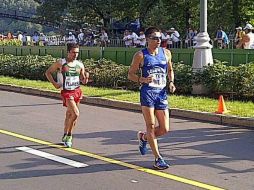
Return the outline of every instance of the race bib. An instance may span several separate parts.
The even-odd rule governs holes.
[[[149,75],[153,77],[151,78],[153,79],[151,83],[149,83],[150,88],[151,87],[160,88],[164,88],[166,85],[166,78],[165,74],[161,73],[156,73]]]
[[[65,81],[65,89],[68,90],[73,90],[80,86],[80,81],[79,76],[66,76]]]

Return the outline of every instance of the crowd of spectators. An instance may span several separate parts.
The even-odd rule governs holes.
[[[136,32],[131,30],[124,30],[122,37],[114,38],[108,34],[105,29],[96,30],[88,29],[82,29],[74,31],[70,31],[65,35],[60,35],[48,36],[42,33],[36,31],[31,35],[29,35],[25,32],[18,32],[17,36],[15,36],[9,31],[6,36],[0,34],[0,40],[5,38],[10,40],[13,39],[17,39],[21,42],[23,46],[32,45],[30,46],[65,45],[69,43],[77,43],[81,46],[99,46],[103,47],[112,46],[117,47],[121,46],[128,47],[146,47],[146,39],[143,31]],[[230,48],[230,43],[232,48],[254,49],[254,29],[251,24],[247,24],[244,28],[240,26],[235,29],[235,33],[233,37],[229,38],[228,34],[224,31],[222,27],[218,27],[215,38],[209,42],[216,48],[222,48],[220,49]],[[167,48],[191,48],[195,46],[198,32],[196,29],[192,28],[188,29],[185,35],[181,36],[177,29],[173,28],[161,31],[161,46]]]
[[[9,32],[5,35],[4,34],[0,34],[0,40],[11,40],[15,39],[21,42],[22,46],[44,46],[61,45],[65,45],[69,43],[77,43],[81,46],[95,46],[99,45],[103,46],[107,46],[109,39],[107,34],[105,30],[102,29],[101,31],[85,30],[81,29],[78,31],[70,31],[65,35],[45,35],[44,33],[40,33],[36,31],[31,35],[26,32],[18,32],[17,35],[13,35],[13,33]]]
[[[236,28],[233,38],[230,39],[228,34],[224,31],[222,27],[218,27],[218,29],[213,40],[211,38],[210,42],[213,46],[213,47],[221,49],[233,48],[250,49],[254,49],[254,27],[250,24],[246,24],[245,28],[239,27]],[[190,28],[187,30],[186,34],[182,37],[176,29],[172,27],[168,30],[161,30],[161,46],[165,48],[193,48],[197,43],[197,36],[198,32],[196,29]],[[126,47],[145,47],[146,43],[145,38],[143,30],[138,34],[132,31],[126,30],[124,33],[123,40]]]

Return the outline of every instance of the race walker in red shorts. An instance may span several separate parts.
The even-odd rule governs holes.
[[[66,102],[69,98],[69,100],[73,100],[76,102],[74,103],[79,103],[82,98],[82,92],[80,88],[80,72],[82,68],[84,68],[83,64],[79,61],[75,60],[72,62],[74,63],[73,66],[68,65],[66,59],[63,59],[60,61],[62,65],[61,69],[57,74],[58,82],[61,86],[61,94],[63,101],[63,105],[67,107]]]
[[[89,76],[89,73],[85,72],[84,65],[79,61],[77,59],[79,51],[79,45],[71,43],[67,45],[67,58],[59,60],[51,65],[47,70],[45,74],[48,80],[53,84],[56,89],[61,89],[61,94],[63,101],[63,105],[67,107],[66,115],[64,125],[64,133],[62,141],[66,147],[72,147],[72,134],[73,130],[77,123],[77,120],[79,116],[79,103],[83,96],[80,87],[80,82],[87,84]],[[53,75],[57,71],[57,81],[54,80]]]

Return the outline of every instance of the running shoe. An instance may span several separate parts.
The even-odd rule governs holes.
[[[146,154],[148,150],[146,146],[147,146],[147,141],[142,138],[144,134],[144,133],[140,131],[137,133],[137,137],[139,142],[139,150],[141,154],[141,155],[145,155]]]
[[[62,143],[65,144],[67,136],[68,135],[63,135],[62,139]]]
[[[64,145],[69,148],[73,147],[72,146],[72,136],[66,136],[66,141],[65,139]]]
[[[169,164],[166,163],[164,159],[159,157],[158,159],[155,159],[155,162],[154,167],[157,169],[161,170],[169,168]]]

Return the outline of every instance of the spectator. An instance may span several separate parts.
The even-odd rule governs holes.
[[[169,41],[170,37],[167,32],[166,30],[162,30],[161,37],[162,38],[161,41],[161,47],[166,48],[167,48],[168,44],[168,39]]]
[[[194,44],[194,37],[198,34],[191,28],[189,28],[187,32],[186,37],[185,44],[186,42],[186,47],[192,47]]]
[[[35,46],[38,46],[39,44],[39,37],[38,32],[34,32],[34,35],[32,37],[32,41]]]
[[[22,42],[22,40],[23,36],[21,32],[18,32],[18,40]]]
[[[170,35],[170,37],[173,43],[173,48],[179,48],[180,46],[180,35],[178,31],[174,28],[170,28],[171,37]]]
[[[23,32],[22,43],[23,46],[27,46],[27,33],[25,32]]]
[[[242,48],[244,47],[239,47],[238,45],[240,42],[242,38],[245,33],[242,29],[242,27],[237,27],[236,30],[235,38],[234,39],[236,47],[243,49]]]
[[[219,27],[217,31],[215,41],[217,41],[217,44],[220,49],[223,48],[224,48],[228,47],[229,41],[227,34],[222,30],[222,27]]]
[[[94,46],[94,40],[95,36],[92,30],[90,28],[89,31],[87,35],[87,39],[86,37],[87,41],[86,45],[89,46]],[[108,40],[107,41],[108,43]]]
[[[133,31],[130,31],[130,33],[132,41],[133,47],[138,47],[139,45],[138,35]]]
[[[39,40],[39,46],[46,46],[47,44],[47,37],[44,35],[46,34],[40,33]]]
[[[73,32],[69,32],[69,33],[66,39],[67,43],[67,44],[72,43],[77,43],[75,36],[71,33]]]
[[[132,46],[132,39],[129,31],[127,30],[125,30],[123,40],[125,44],[125,47],[129,47]]]
[[[85,36],[83,31],[81,28],[78,35],[78,42],[80,46],[83,46],[84,44],[84,36]]]
[[[108,42],[108,35],[104,29],[103,30],[102,28],[100,37],[101,43],[101,47],[106,47]]]
[[[144,48],[145,46],[146,48],[146,40],[145,36],[144,31],[140,31],[140,34],[138,38],[139,39],[139,43],[140,47]]]
[[[10,32],[8,32],[7,35],[7,40],[11,40],[14,39],[13,34]]]
[[[254,27],[250,24],[246,24],[246,26],[244,28],[245,34],[243,35],[241,40],[237,47],[239,48],[242,47],[245,49],[254,49],[254,33],[252,32],[253,28]]]
[[[194,34],[195,34],[193,38],[193,45],[194,47],[197,43],[197,38],[198,32],[195,28],[194,30]]]

